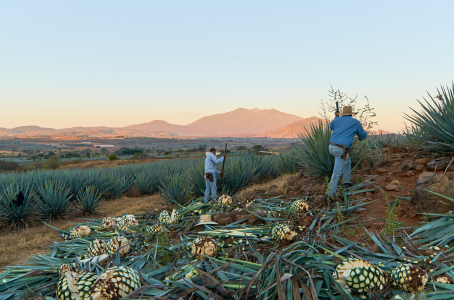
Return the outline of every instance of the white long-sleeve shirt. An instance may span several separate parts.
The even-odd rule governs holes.
[[[207,157],[205,161],[205,173],[211,173],[217,175],[221,173],[216,169],[216,164],[223,162],[224,158],[222,155],[218,160],[214,154],[210,152]]]

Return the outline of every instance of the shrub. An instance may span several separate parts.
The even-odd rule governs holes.
[[[134,153],[132,157],[132,159],[145,159],[150,157],[147,154],[143,153],[142,153],[136,152],[138,153]]]
[[[84,188],[86,189],[80,191],[76,198],[77,199],[78,207],[85,213],[94,213],[99,206],[103,203],[102,194],[98,193],[98,191],[92,186],[88,186]]]
[[[110,161],[119,160],[118,156],[114,155],[116,154],[112,154],[108,156],[108,160]]]
[[[446,87],[446,90],[442,85],[441,89],[437,89],[438,95],[436,100],[428,93],[430,98],[430,102],[423,97],[425,104],[419,101],[418,101],[421,106],[422,110],[420,113],[413,109],[413,115],[409,115],[405,114],[405,118],[413,124],[413,130],[407,131],[406,134],[408,138],[421,142],[421,147],[431,151],[453,154],[454,152],[454,82],[452,88]]]
[[[12,171],[18,169],[20,169],[20,165],[18,163],[14,162],[10,162],[2,160],[0,160],[0,171]]]
[[[39,209],[41,216],[46,219],[53,219],[62,217],[66,215],[69,211],[71,207],[70,198],[70,190],[62,184],[55,184],[47,179],[43,185],[38,186],[38,192],[41,199],[38,202]]]
[[[296,146],[297,155],[296,157],[298,164],[304,168],[308,175],[329,176],[332,174],[334,167],[334,157],[329,152],[329,143],[331,136],[330,123],[328,122],[319,121],[318,125],[311,124],[310,129],[305,128],[305,133],[299,135],[301,143]]]
[[[58,169],[60,166],[60,162],[58,156],[54,155],[51,155],[47,161],[46,160],[45,167],[47,169]]]

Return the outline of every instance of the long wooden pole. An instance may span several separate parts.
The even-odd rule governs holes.
[[[222,191],[222,185],[223,177],[225,162],[226,158],[224,158],[222,167],[221,176],[220,185]],[[224,155],[226,155],[227,148],[227,144],[226,142],[225,147]]]

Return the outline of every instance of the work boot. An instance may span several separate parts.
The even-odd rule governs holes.
[[[323,200],[326,206],[332,207],[334,204],[333,202],[333,198],[331,197],[327,194],[326,194],[322,196],[322,200]]]
[[[355,185],[352,183],[344,183],[343,186],[346,190],[347,189],[352,187]]]

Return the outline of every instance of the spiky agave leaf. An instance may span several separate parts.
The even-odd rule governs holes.
[[[179,173],[174,173],[176,174],[171,175],[169,179],[165,181],[161,181],[161,185],[159,187],[160,192],[163,199],[169,203],[173,204],[182,205],[187,201],[192,190],[192,185],[189,181],[184,175]]]
[[[102,194],[97,192],[96,188],[93,186],[88,186],[79,192],[76,198],[79,208],[85,213],[94,213],[99,207],[103,202]]]
[[[452,146],[454,143],[454,82],[452,88],[446,87],[437,88],[438,96],[436,101],[428,92],[428,95],[431,101],[430,102],[423,97],[425,104],[420,101],[418,101],[421,106],[422,110],[421,112],[414,110],[412,115],[405,114],[405,118],[411,122],[419,129],[418,134],[413,134],[409,133],[409,137],[422,142],[420,146],[429,150],[432,151],[447,153],[453,153],[454,149]]]
[[[36,195],[33,191],[30,184],[27,184],[28,181],[24,181],[20,182],[14,182],[7,185],[3,190],[0,195],[0,217],[5,218],[10,224],[18,226],[27,225],[28,222],[32,217],[36,209],[36,205],[37,201]],[[11,200],[15,200],[20,191],[22,191],[24,198],[22,205],[18,206]]]
[[[299,165],[305,169],[309,175],[328,176],[332,174],[334,167],[334,157],[329,153],[329,149],[331,134],[330,126],[329,122],[318,121],[320,122],[316,125],[311,124],[309,129],[305,128],[305,133],[298,134],[301,140],[301,144],[296,145],[297,156],[296,157]]]
[[[65,216],[69,211],[72,205],[70,201],[71,197],[69,193],[70,190],[60,183],[55,183],[50,181],[46,181],[43,185],[38,185],[38,192],[40,197],[40,201],[38,201],[39,210],[42,217],[46,219],[50,219],[59,218]]]

